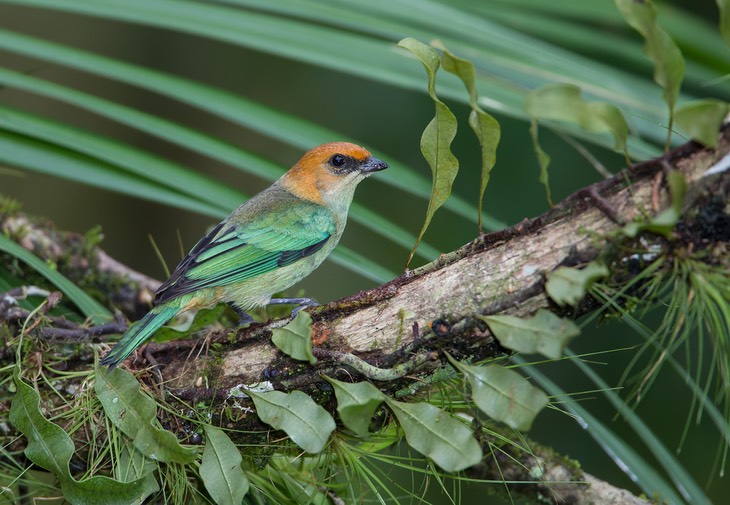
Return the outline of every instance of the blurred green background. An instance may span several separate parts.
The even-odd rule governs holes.
[[[431,174],[419,151],[419,135],[434,113],[420,65],[403,53],[401,64],[421,85],[396,85],[362,75],[379,69],[329,68],[245,46],[153,26],[157,23],[131,22],[0,1],[0,28],[89,51],[215,87],[338,132],[334,140],[354,140],[389,162],[402,164],[428,181]],[[81,232],[100,225],[104,235],[103,248],[119,261],[160,280],[165,274],[147,237],[152,236],[171,269],[216,220],[212,217],[4,164],[0,169],[0,195],[18,199],[26,212],[51,218],[59,228]],[[579,55],[651,83],[651,63],[640,55],[641,38],[612,17],[601,20],[602,13],[613,9],[612,2],[595,2],[597,11],[591,25],[583,22],[591,7],[568,1],[559,15],[535,2],[459,2],[455,4],[552,47],[563,56]],[[305,149],[181,102],[143,89],[10,51],[0,45],[0,67],[61,84],[181,124],[270,160],[283,170],[294,163]],[[693,398],[676,374],[665,371],[636,412],[664,443],[716,503],[723,503],[730,486],[714,463],[722,437],[705,416],[690,425],[686,440],[681,440]],[[107,137],[183,165],[250,196],[267,186],[269,181],[70,105],[0,84],[0,104]],[[502,135],[497,164],[486,192],[484,209],[495,221],[510,225],[549,210],[528,131],[528,123],[517,112],[490,110],[501,123]],[[716,5],[712,2],[657,2],[667,27],[689,59],[687,94],[730,98],[726,79],[730,69],[728,46],[718,45]],[[586,471],[638,493],[639,488],[571,417],[554,410],[541,413],[530,436],[580,461]],[[386,170],[359,186],[356,201],[415,235],[420,230],[427,201],[385,184],[395,174]],[[550,175],[555,202],[601,178],[592,165],[560,136],[542,128],[541,145],[553,158]],[[460,100],[447,99],[461,124],[453,148],[462,165],[453,193],[476,207],[480,166],[479,149],[466,123],[468,111],[465,92]],[[298,286],[322,303],[377,285],[374,280],[329,261]],[[352,220],[341,243],[396,274],[402,273],[408,251]],[[424,240],[441,252],[452,251],[477,236],[476,209],[472,220],[444,208],[435,218]],[[574,344],[573,352],[584,353],[630,348],[643,341],[625,325],[614,323],[587,330]],[[653,464],[651,452],[599,394],[585,394],[581,403]],[[557,363],[540,366],[568,392],[592,391],[597,387],[571,364]],[[593,365],[611,386],[616,386],[633,352],[629,349],[592,357]],[[413,21],[419,34],[403,31],[396,37],[386,27],[362,26],[362,33],[371,33],[393,52],[399,52],[393,44],[401,37],[416,36],[425,41],[445,35],[422,24],[419,17]],[[522,83],[508,81],[490,61],[474,60],[479,73],[524,93],[534,82],[549,82],[553,76]],[[625,165],[623,157],[595,140],[586,146],[613,173]],[[407,24],[418,7],[416,2],[394,2],[382,11]],[[644,123],[662,133],[667,121],[628,110],[630,121]],[[682,19],[693,33],[707,34],[707,45],[684,33]],[[242,2],[241,11],[266,12],[262,4]],[[659,153],[661,142],[644,135],[643,139]],[[327,5],[358,9],[350,2],[321,2]],[[331,51],[347,58],[347,48],[332,44]],[[484,495],[475,490],[472,502],[484,503]],[[439,77],[454,89],[461,89],[452,78]],[[412,267],[425,263],[429,255],[415,258]],[[212,2],[236,10],[235,2]],[[629,44],[631,55],[613,39]],[[422,15],[435,3],[424,2]],[[342,25],[341,30],[357,32],[351,25]],[[725,52],[707,52],[708,44]],[[570,26],[582,27],[587,33],[569,30]],[[661,104],[661,91],[656,87],[656,101]],[[697,350],[709,358],[711,350]],[[703,71],[691,78],[693,68]],[[332,20],[320,24],[337,27]],[[674,145],[684,140],[676,134]],[[176,17],[174,7],[166,15]]]

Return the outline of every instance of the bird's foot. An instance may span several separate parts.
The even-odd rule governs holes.
[[[319,304],[316,300],[309,298],[274,298],[269,301],[269,304],[288,305],[296,305],[296,307],[292,310],[291,315],[293,317],[301,310],[310,307],[318,306]]]
[[[240,327],[246,326],[254,322],[254,318],[247,312],[233,304],[228,304],[231,308],[239,317],[239,321],[237,326]]]

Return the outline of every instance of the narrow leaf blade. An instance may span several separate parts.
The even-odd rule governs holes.
[[[42,260],[18,244],[8,238],[4,234],[0,233],[0,251],[7,253],[17,258],[34,269],[62,291],[69,299],[73,301],[86,317],[90,317],[95,322],[102,322],[111,318],[109,311],[61,274],[51,268]]]

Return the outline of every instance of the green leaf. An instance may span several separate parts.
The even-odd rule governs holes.
[[[132,505],[141,504],[154,490],[150,485],[149,475],[130,482],[122,482],[103,476],[95,476],[77,482],[71,475],[69,469],[69,463],[74,451],[73,443],[68,435],[62,428],[46,419],[40,411],[40,396],[35,389],[20,379],[17,365],[12,373],[17,391],[12,401],[9,417],[10,422],[27,438],[28,444],[24,452],[33,463],[53,473],[60,482],[64,498],[72,504],[86,504]]]
[[[550,156],[541,148],[538,135],[538,122],[534,118],[531,122],[529,129],[534,151],[536,155],[540,170],[539,181],[544,186],[548,202],[551,207],[554,205],[551,195],[548,167],[551,160]]]
[[[200,468],[200,475],[206,489],[217,505],[240,505],[249,488],[249,482],[241,466],[242,458],[240,452],[227,435],[219,428],[205,424],[204,428],[206,439],[206,443]]]
[[[286,491],[285,500],[275,502],[280,503],[289,503],[299,505],[328,505],[332,503],[322,486],[317,485],[318,479],[306,465],[309,460],[300,456],[291,457],[276,453],[271,456],[268,464],[264,470],[264,475],[269,481],[283,484]]]
[[[482,160],[478,206],[478,226],[480,233],[482,229],[482,209],[484,193],[488,184],[491,171],[496,162],[496,152],[500,139],[501,132],[499,123],[496,119],[481,108],[478,103],[478,91],[476,85],[476,78],[474,66],[470,61],[459,57],[450,52],[439,40],[431,44],[443,51],[441,60],[445,70],[458,76],[463,82],[469,93],[469,102],[471,110],[468,121],[471,128],[477,137],[481,148],[481,162]]]
[[[42,260],[18,244],[8,238],[4,234],[0,233],[0,251],[7,253],[17,258],[31,267],[57,287],[78,307],[85,316],[90,318],[94,323],[100,323],[109,320],[111,316],[110,312],[60,273],[50,267]]]
[[[685,62],[679,49],[671,38],[656,22],[656,8],[651,0],[638,1],[634,0],[615,0],[616,6],[628,24],[642,35],[645,40],[644,51],[654,63],[654,81],[664,89],[663,97],[670,110],[670,122],[673,115],[674,106],[678,97],[682,81],[684,77]]]
[[[564,349],[572,338],[580,334],[580,330],[574,322],[557,316],[548,310],[539,309],[533,318],[525,319],[507,315],[479,316],[479,318],[485,321],[502,346],[519,352],[534,353],[539,353],[549,358],[556,359],[560,358]]]
[[[222,212],[227,212],[246,199],[245,195],[208,177],[156,156],[151,155],[129,146],[92,133],[5,107],[0,106],[0,128],[47,141],[111,164],[132,174],[146,178],[218,208]]]
[[[312,341],[311,337],[312,333],[312,318],[306,311],[299,311],[296,315],[294,319],[282,328],[276,328],[272,330],[272,341],[276,347],[286,354],[297,360],[304,361],[309,361],[310,364],[315,364],[317,359],[312,352]]]
[[[667,181],[672,200],[671,206],[650,219],[639,222],[632,222],[628,223],[623,227],[622,232],[627,236],[632,238],[641,232],[646,231],[659,234],[669,238],[675,226],[681,215],[684,196],[686,189],[686,183],[681,172],[675,170],[670,172],[667,176]]]
[[[553,271],[546,274],[547,281],[545,286],[547,294],[561,307],[567,305],[575,306],[584,298],[594,282],[599,279],[607,276],[609,272],[606,266],[598,262],[591,262],[582,269],[567,267],[560,267]]]
[[[9,86],[56,99],[93,112],[102,116],[199,153],[270,181],[274,181],[285,172],[283,168],[261,157],[227,143],[174,123],[128,107],[27,75],[0,68],[0,85],[4,84]],[[415,236],[389,220],[364,207],[355,203],[351,205],[349,215],[356,221],[404,247],[410,247],[415,239]],[[419,253],[428,259],[434,259],[439,256],[439,251],[427,243],[421,243]],[[88,183],[83,177],[79,182]],[[118,190],[117,185],[109,189]]]
[[[154,462],[147,458],[139,451],[127,440],[123,440],[119,456],[114,462],[116,471],[115,474],[120,482],[132,482],[144,478],[142,486],[146,488],[149,495],[159,491],[159,485],[153,473],[157,466]]]
[[[527,96],[525,102],[525,110],[530,117],[536,120],[547,120],[572,122],[578,124],[583,130],[593,133],[609,133],[613,136],[615,149],[625,153],[627,152],[628,125],[622,113],[616,106],[603,102],[589,102],[582,98],[580,88],[572,84],[561,84],[547,84],[530,92]]]
[[[719,133],[720,128],[724,119],[730,110],[730,104],[721,100],[713,99],[706,99],[689,102],[683,105],[676,110],[675,120],[678,127],[685,132],[694,140],[696,140],[709,147],[716,147],[718,143]]]
[[[716,0],[720,16],[719,26],[721,34],[727,44],[730,45],[730,0]]]
[[[336,427],[334,420],[330,414],[310,397],[301,391],[294,391],[288,394],[278,391],[273,391],[265,393],[256,393],[246,388],[245,392],[252,398],[256,408],[257,414],[262,421],[277,429],[281,429],[300,447],[310,453],[320,453],[328,442],[329,437]]]
[[[349,383],[336,380],[326,376],[322,377],[333,386],[337,402],[337,411],[344,425],[361,436],[366,436],[372,418],[377,408],[383,402],[384,394],[369,382]]]
[[[515,371],[500,365],[472,366],[461,363],[449,357],[452,364],[464,374],[471,387],[471,396],[478,408],[493,419],[503,422],[513,428],[523,431],[529,430],[536,416],[548,404],[548,398],[543,391],[531,385],[528,380]]]
[[[225,217],[226,213],[217,206],[212,206],[193,197],[177,192],[145,178],[124,172],[112,165],[50,143],[38,141],[22,135],[17,135],[0,129],[0,162],[34,171],[40,173],[75,181],[137,197],[219,218]]]
[[[450,146],[456,134],[457,126],[456,118],[450,110],[437,96],[435,90],[435,79],[440,63],[439,56],[435,49],[412,38],[405,38],[399,42],[398,46],[407,49],[421,62],[426,70],[428,81],[428,92],[435,105],[435,116],[426,127],[421,137],[420,146],[423,155],[432,170],[432,190],[429,200],[425,221],[406,263],[409,264],[435,213],[446,201],[451,193],[453,182],[457,174],[459,166],[458,161],[451,151]]]
[[[445,411],[433,405],[426,403],[409,403],[399,402],[384,395],[384,400],[395,415],[404,433],[409,446],[433,460],[439,466],[446,471],[453,472],[460,471],[475,465],[482,460],[482,450],[471,429]]]
[[[135,447],[150,459],[163,462],[172,462],[184,464],[192,462],[195,458],[197,452],[193,449],[183,447],[172,432],[160,428],[154,425],[156,421],[156,405],[154,401],[140,390],[140,385],[133,375],[119,368],[110,371],[105,368],[96,367],[95,389],[98,398],[111,422],[121,431],[131,439]]]

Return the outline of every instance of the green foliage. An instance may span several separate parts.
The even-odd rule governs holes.
[[[519,373],[500,365],[470,366],[450,359],[451,364],[464,374],[471,388],[471,397],[479,409],[494,419],[503,422],[513,428],[523,431],[528,431],[537,415],[548,403],[548,397],[539,389],[534,387],[523,377]]]
[[[471,108],[468,121],[471,128],[477,137],[481,148],[481,162],[482,162],[477,213],[478,217],[478,226],[480,233],[482,229],[482,208],[484,193],[488,184],[490,173],[496,162],[496,152],[500,137],[500,129],[498,121],[491,115],[483,110],[478,103],[478,91],[476,85],[476,75],[474,65],[471,61],[458,57],[447,49],[441,42],[437,40],[437,43],[433,43],[434,47],[442,50],[442,65],[445,70],[458,76],[464,84],[469,94],[469,104]]]
[[[445,411],[427,403],[406,403],[397,401],[387,397],[383,397],[385,402],[395,415],[404,432],[408,444],[414,449],[427,456],[443,469],[449,472],[455,472],[471,467],[482,460],[482,450],[471,429],[462,422],[454,418]]]
[[[336,426],[334,421],[329,413],[309,396],[300,391],[285,393],[278,391],[272,391],[264,393],[256,393],[247,389],[246,393],[251,397],[255,405],[257,414],[262,421],[277,429],[281,429],[300,447],[310,453],[316,454],[323,450]]]
[[[435,90],[436,74],[440,66],[440,58],[435,49],[412,38],[407,38],[400,41],[398,45],[410,51],[423,65],[426,70],[428,81],[427,88],[429,94],[435,105],[435,115],[423,132],[420,143],[421,152],[431,168],[432,176],[432,191],[427,210],[425,220],[415,244],[411,250],[405,266],[409,264],[435,213],[446,201],[451,193],[453,182],[458,172],[459,165],[457,159],[451,151],[450,146],[456,134],[457,126],[456,118],[451,111],[438,97]]]
[[[653,217],[632,222],[626,224],[622,230],[625,235],[632,238],[637,236],[641,232],[647,231],[659,234],[669,238],[681,214],[684,195],[686,190],[686,183],[682,174],[678,171],[671,171],[667,176],[667,184],[671,194],[672,202],[671,206]]]
[[[539,172],[539,181],[545,189],[548,204],[552,207],[554,204],[550,187],[548,167],[549,167],[552,158],[541,148],[539,141],[539,129],[537,120],[533,119],[531,122],[529,130],[532,143],[537,159],[540,171]]]
[[[714,99],[705,99],[690,102],[683,105],[676,110],[675,119],[677,126],[684,131],[689,134],[690,138],[698,141],[709,147],[716,147],[718,142],[718,132],[723,121],[730,111],[730,105],[726,102]]]
[[[369,382],[347,383],[329,377],[323,376],[333,387],[337,401],[337,411],[342,422],[359,436],[366,436],[372,418],[385,396]]]
[[[556,89],[571,98],[540,119],[558,120],[540,125],[600,146],[624,149],[637,159],[652,156],[674,120],[683,131],[709,145],[716,140],[715,128],[730,93],[711,80],[727,72],[727,46],[691,14],[674,8],[662,13],[664,31],[655,24],[653,6],[646,2],[620,2],[627,20],[643,35],[669,110],[682,103],[667,128],[665,109],[654,86],[632,72],[648,74],[638,45],[620,29],[625,23],[610,2],[520,0],[481,2],[465,0],[422,2],[418,0],[304,3],[286,0],[215,3],[157,0],[74,1],[13,0],[32,12],[34,6],[69,16],[101,18],[214,40],[311,66],[328,78],[333,71],[388,86],[422,90],[421,70],[406,63],[393,45],[405,36],[443,40],[440,65],[463,80],[468,96],[456,79],[439,79],[439,98],[435,94],[435,76],[440,56],[428,57],[432,69],[429,87],[442,122],[454,123],[441,99],[470,107],[469,123],[481,142],[480,217],[490,229],[503,224],[482,214],[481,201],[492,169],[499,132],[484,110],[530,122],[529,108],[550,105],[544,90]],[[247,196],[216,180],[119,142],[51,119],[41,107],[32,114],[4,106],[0,132],[0,162],[220,218]],[[395,422],[375,434],[367,429],[384,396],[373,385],[332,382],[342,423],[364,439],[354,446],[344,433],[300,436],[322,451],[316,458],[296,453],[284,443],[268,461],[243,461],[252,482],[251,502],[324,503],[346,495],[348,503],[362,500],[360,481],[380,501],[398,502],[412,490],[393,487],[391,469],[421,472],[444,488],[445,475],[433,467],[419,468],[420,460],[376,454],[399,440]],[[199,82],[33,36],[0,29],[0,47],[6,54],[28,56],[34,65],[52,65],[65,72],[100,78],[174,100],[176,112],[191,106],[297,152],[346,134]],[[726,273],[690,259],[671,268],[659,265],[665,289],[638,281],[630,286],[646,296],[609,296],[605,303],[625,315],[617,300],[645,308],[655,297],[669,308],[653,343],[668,353],[656,364],[672,363],[672,353],[691,338],[695,328],[714,341],[713,356],[724,385],[728,383],[728,286]],[[46,72],[1,70],[0,86],[77,108],[267,180],[278,178],[285,168],[252,152],[170,120],[46,80]],[[587,404],[549,386],[536,369],[532,377],[582,423],[602,448],[633,474],[644,491],[673,503],[706,503],[704,494],[673,455],[634,418],[629,421],[642,440],[646,440],[676,487],[647,458],[590,414]],[[452,414],[474,407],[459,395],[466,389],[459,377],[438,404],[390,402],[408,441],[447,470],[459,469],[456,452],[478,460],[470,427]],[[119,481],[138,483],[135,501],[159,487],[151,471],[157,467],[167,500],[181,502],[196,475],[197,461],[162,465],[152,462],[116,431],[126,415],[141,422],[151,444],[158,444],[154,417],[136,412],[149,398],[138,390],[123,394],[130,412],[107,408],[108,433],[118,433],[119,457],[112,464]],[[498,366],[476,367],[459,363],[476,406],[508,425],[526,430],[547,398],[513,370]],[[28,384],[18,387],[10,420],[36,435],[28,447],[29,458],[41,467],[49,465],[61,474],[68,469],[68,438],[44,425]],[[473,220],[474,207],[451,193],[452,174],[433,171],[436,193],[427,179],[396,160],[408,147],[399,144],[392,156],[377,154],[392,164],[384,183],[429,202],[428,221],[438,205]],[[221,432],[213,434],[203,423],[207,441],[199,474],[213,500],[240,502],[242,469],[230,440]],[[537,317],[532,321],[491,321],[489,327],[517,349],[558,357],[577,328]],[[421,241],[428,222],[417,237],[370,209],[354,205],[352,218],[379,236],[418,253],[429,260],[437,257],[440,249]],[[558,271],[547,275],[552,298],[570,305],[582,298],[598,273]],[[624,228],[630,238],[649,231],[671,238],[681,208],[683,181],[670,174],[674,205],[659,217]],[[703,385],[694,371],[683,370],[682,383],[690,386],[726,441],[728,437],[727,417],[715,407],[727,390],[710,397],[712,373]],[[339,247],[333,261],[379,282],[395,274],[364,255]],[[424,134],[424,151],[437,162],[451,138],[436,129],[436,118]],[[308,418],[285,408],[288,400],[264,407],[265,414],[296,426]],[[296,338],[274,337],[299,342],[301,351],[285,351],[306,361],[313,358],[306,327],[296,327]],[[532,121],[531,131],[549,201],[548,158],[538,143],[537,121]],[[78,497],[88,478],[72,482],[58,476],[67,499]],[[730,42],[727,1],[719,0],[721,34]],[[684,48],[689,46],[685,88],[680,95],[683,61],[669,34]],[[87,315],[99,312],[67,289],[60,288]],[[610,403],[621,400],[608,384],[593,381]],[[109,479],[98,488],[98,496],[106,496],[118,483]],[[152,456],[167,451],[136,441]],[[16,283],[0,269],[0,287]],[[96,387],[110,388],[100,370]],[[698,98],[715,93],[720,100],[697,102]],[[386,463],[385,473],[371,465],[373,459]],[[9,254],[24,261],[25,253],[16,248]],[[654,379],[648,379],[637,390],[644,394]],[[62,450],[37,452],[46,443]],[[455,431],[443,440],[443,425]],[[571,112],[572,120],[554,114]],[[446,46],[474,62],[455,56]],[[610,54],[611,65],[599,62]],[[606,287],[592,284],[593,293]]]
[[[607,276],[609,272],[606,266],[599,262],[591,262],[582,269],[566,267],[559,267],[553,271],[546,274],[546,281],[545,288],[547,293],[551,299],[561,306],[569,305],[576,306],[586,295],[595,281]]]
[[[135,448],[152,460],[164,462],[189,463],[195,458],[197,452],[193,449],[185,448],[180,445],[173,433],[155,426],[156,420],[156,403],[147,395],[141,392],[139,382],[130,373],[118,368],[110,371],[102,367],[96,369],[95,391],[110,421],[122,432],[132,440]]]
[[[503,347],[519,352],[532,353],[539,353],[551,359],[559,359],[570,340],[580,334],[580,329],[573,321],[560,317],[545,309],[541,309],[531,318],[520,318],[507,315],[477,316],[485,322]]]
[[[206,443],[200,468],[200,474],[206,489],[217,505],[239,505],[249,490],[249,482],[241,467],[242,458],[239,450],[222,430],[214,426],[204,424],[204,429],[206,437]]]
[[[525,109],[528,115],[535,120],[547,120],[572,122],[580,126],[583,130],[594,133],[610,133],[614,140],[614,148],[619,151],[625,153],[627,148],[628,126],[620,110],[614,105],[603,102],[591,102],[584,99],[581,95],[581,89],[577,86],[570,84],[547,84],[530,92],[525,101]]]
[[[720,31],[727,44],[730,45],[730,0],[716,0],[718,7],[720,15],[720,20],[719,25]]]
[[[25,383],[19,376],[17,367],[14,372],[14,381],[17,391],[12,403],[9,420],[29,440],[25,452],[26,456],[37,465],[50,471],[60,482],[64,498],[73,504],[97,504],[124,505],[141,504],[145,498],[156,490],[156,483],[144,476],[130,482],[122,482],[102,476],[96,476],[78,481],[70,474],[69,463],[74,451],[74,445],[67,433],[59,426],[47,420],[40,412],[40,397],[34,388]]]
[[[74,302],[81,312],[95,322],[103,322],[111,317],[110,312],[69,280],[28,251],[1,233],[0,234],[0,251],[12,255],[30,266],[53,284],[72,301]]]
[[[317,359],[312,352],[312,339],[311,341],[312,330],[311,326],[312,320],[310,315],[304,311],[299,311],[293,320],[281,328],[276,328],[272,330],[272,341],[281,351],[295,359],[302,361],[307,361],[311,364],[315,364]]]
[[[654,64],[654,81],[663,88],[663,97],[669,108],[670,114],[670,131],[673,120],[675,104],[679,96],[681,85],[684,78],[685,63],[681,52],[673,40],[656,22],[656,9],[651,0],[646,0],[639,2],[632,0],[615,0],[619,10],[629,25],[639,32],[644,38],[646,43],[644,50]],[[668,147],[670,138],[668,133],[667,140]]]

